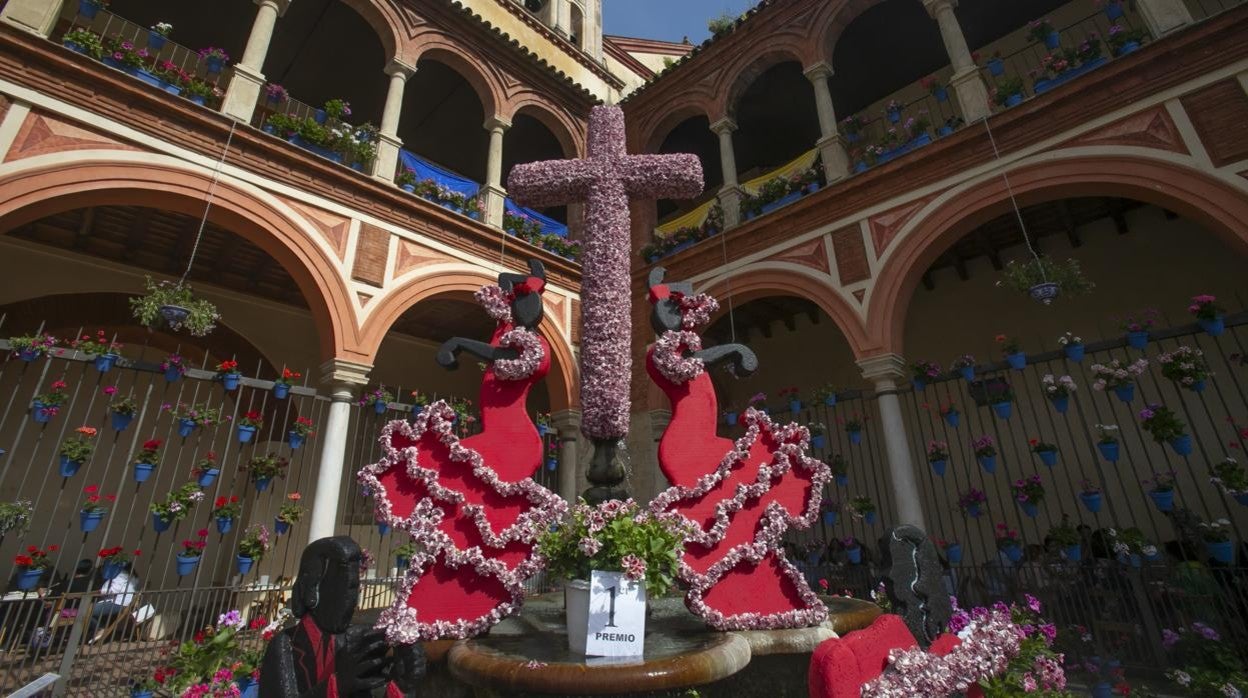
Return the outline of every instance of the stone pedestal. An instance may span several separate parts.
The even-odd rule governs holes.
[[[52,30],[61,12],[62,6],[62,0],[9,0],[0,11],[0,20],[14,26],[42,37],[47,37]]]

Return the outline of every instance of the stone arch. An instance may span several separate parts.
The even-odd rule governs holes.
[[[531,115],[545,126],[559,142],[565,158],[576,158],[585,155],[584,135],[586,128],[585,122],[576,120],[565,111],[552,106],[538,94],[526,92],[512,98],[505,117],[511,122],[516,115],[523,113]]]
[[[713,122],[712,97],[694,92],[669,105],[641,123],[635,132],[637,138],[632,145],[635,152],[655,153],[672,130],[688,119],[704,115],[709,122]]]
[[[836,69],[833,56],[837,41],[849,25],[863,13],[884,0],[847,0],[840,3],[834,2],[826,3],[812,20],[811,26],[817,28],[811,33],[815,39],[814,50],[816,62],[821,60]]]
[[[702,284],[695,284],[698,291],[711,294],[720,300],[720,311],[712,319],[712,323],[729,311],[728,295],[731,290],[733,305],[772,295],[789,295],[812,301],[835,323],[856,357],[868,356],[869,345],[867,332],[861,314],[832,285],[829,278],[818,275],[809,270],[795,265],[771,263],[757,263],[746,266]]]
[[[125,205],[161,208],[197,217],[203,214],[209,188],[214,188],[210,220],[255,244],[281,264],[293,278],[309,306],[318,335],[322,358],[362,359],[351,297],[338,270],[338,261],[310,224],[275,198],[247,184],[222,176],[213,187],[212,174],[192,169],[171,158],[148,153],[82,151],[71,156],[62,153],[39,156],[0,168],[0,234],[34,220],[67,210],[100,205]]]
[[[418,65],[419,60],[426,59],[442,63],[457,73],[471,85],[483,107],[484,112],[487,118],[494,115],[502,115],[502,110],[507,100],[502,78],[495,69],[465,50],[448,37],[438,36],[430,36],[423,39],[418,46],[412,48],[412,65]]]
[[[1219,176],[1193,168],[1172,155],[1164,159],[1123,148],[1108,152],[1074,149],[1021,163],[1009,171],[1009,180],[1020,207],[1064,197],[1101,196],[1129,198],[1157,205],[1201,223],[1233,248],[1242,249],[1248,256],[1248,182],[1239,182],[1231,175]],[[868,331],[872,353],[901,352],[908,304],[923,274],[940,253],[977,226],[1010,210],[1009,193],[998,171],[969,181],[941,195],[898,235],[881,257],[882,267],[868,299]]]
[[[497,277],[486,270],[457,264],[453,265],[435,265],[427,268],[424,273],[405,282],[380,300],[380,305],[373,309],[362,329],[362,343],[367,349],[368,362],[372,361],[389,329],[405,311],[423,300],[442,295],[451,295],[470,300],[473,293],[483,286],[497,282]],[[552,349],[552,366],[546,379],[552,412],[572,408],[576,388],[576,361],[571,347],[555,322],[547,314],[537,330],[546,338]]]
[[[745,92],[757,79],[769,69],[782,63],[794,62],[804,69],[807,64],[804,38],[780,35],[769,37],[767,42],[760,42],[757,49],[743,54],[728,67],[717,82],[714,93],[718,96],[710,111],[712,121],[735,113],[735,106]]]
[[[387,57],[405,62],[407,48],[403,38],[406,34],[404,28],[403,13],[392,0],[342,0],[343,4],[359,14],[373,29],[382,45]]]

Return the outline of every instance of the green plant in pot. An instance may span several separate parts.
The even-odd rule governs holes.
[[[1029,294],[1032,298],[1047,305],[1060,294],[1076,296],[1090,292],[1096,285],[1084,278],[1077,260],[1068,259],[1064,262],[1057,262],[1044,255],[1039,256],[1022,263],[1011,261],[1007,263],[996,285]]]
[[[180,282],[158,281],[145,277],[146,295],[130,299],[132,314],[140,323],[152,329],[163,324],[173,331],[185,330],[193,336],[204,337],[213,331],[220,317],[214,304],[206,300],[196,298],[190,286]]]

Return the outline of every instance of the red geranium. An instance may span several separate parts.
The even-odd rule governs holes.
[[[253,410],[245,413],[239,421],[242,425],[260,428],[263,424],[263,416],[261,412]]]

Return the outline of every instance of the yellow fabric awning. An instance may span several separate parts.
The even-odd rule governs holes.
[[[813,166],[818,155],[818,149],[811,149],[790,162],[772,171],[741,184],[742,189],[752,195],[757,194],[762,185],[769,180],[779,177],[787,178],[797,173],[808,169]]]
[[[711,208],[717,203],[717,199],[713,198],[680,216],[657,227],[656,232],[659,237],[664,237],[681,228],[690,227],[698,227],[705,221]]]

